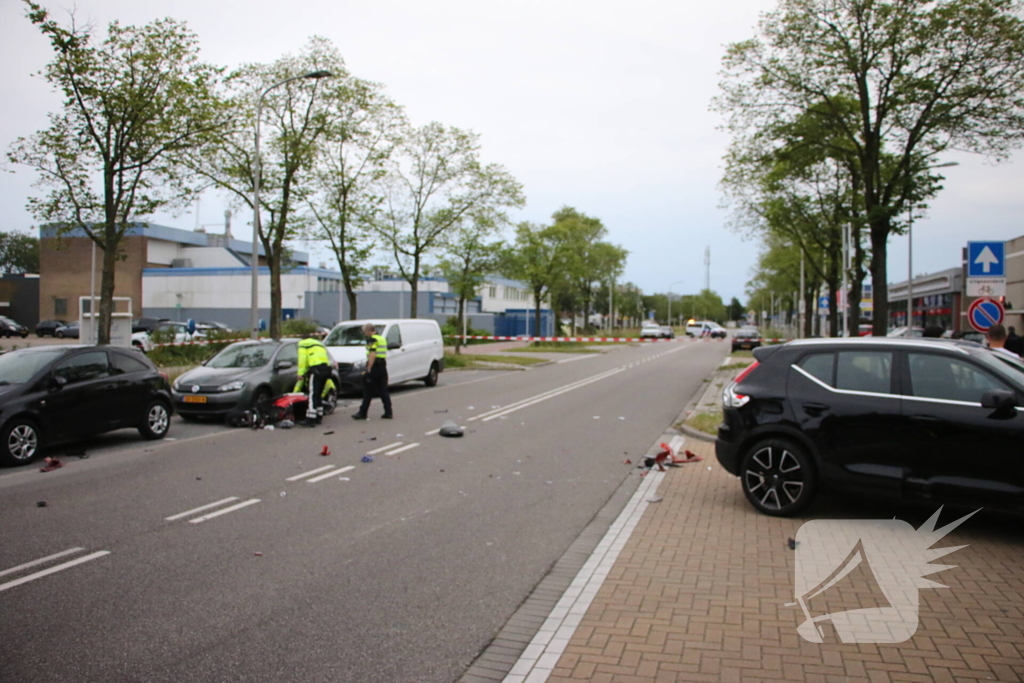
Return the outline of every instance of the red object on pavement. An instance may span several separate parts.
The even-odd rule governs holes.
[[[39,470],[42,472],[48,472],[59,468],[63,466],[63,464],[58,458],[52,457],[48,457],[43,461],[47,464]]]
[[[327,445],[324,445],[321,452],[320,453],[321,456],[327,456],[331,455],[331,453]]]

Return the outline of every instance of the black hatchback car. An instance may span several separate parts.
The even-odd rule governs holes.
[[[93,346],[43,346],[13,351],[0,355],[0,463],[11,465],[24,464],[36,456],[43,446],[123,428],[136,428],[145,439],[160,439],[167,435],[173,410],[168,381],[144,355],[131,349]]]
[[[716,457],[727,471],[738,476],[746,497],[755,508],[768,515],[785,516],[796,514],[810,502],[820,487],[1022,511],[1024,503],[1024,364],[1018,359],[971,342],[910,338],[806,339],[754,350],[756,362],[723,391],[724,416],[716,442]]]

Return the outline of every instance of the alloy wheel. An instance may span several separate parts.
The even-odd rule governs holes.
[[[746,487],[750,495],[757,500],[762,507],[768,510],[779,510],[797,502],[803,493],[805,486],[805,473],[798,457],[786,447],[770,445],[762,448],[753,454],[743,474]]]

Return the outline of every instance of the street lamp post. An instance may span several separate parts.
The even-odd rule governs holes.
[[[671,302],[672,302],[671,295],[672,297],[672,287],[676,284],[680,284],[685,281],[676,281],[671,283],[668,289],[668,325],[672,328]]]
[[[908,207],[908,280],[907,287],[908,291],[907,296],[907,337],[913,337],[913,292],[912,243],[913,211],[912,202]],[[954,161],[925,167],[920,170],[926,170],[958,166],[959,162]]]
[[[260,94],[257,102],[255,140],[253,206],[254,213],[251,258],[251,306],[250,317],[251,339],[257,339],[259,334],[258,313],[258,276],[259,272],[258,249],[259,238],[261,230],[260,215],[260,189],[262,169],[260,154],[260,128],[262,113],[263,99],[271,91],[280,86],[296,80],[305,79],[318,79],[334,76],[330,71],[319,70],[283,79],[269,86]]]

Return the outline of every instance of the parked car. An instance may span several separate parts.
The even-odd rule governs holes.
[[[730,349],[734,352],[740,350],[752,350],[761,346],[762,342],[761,336],[758,330],[750,328],[744,328],[736,331],[733,336]]]
[[[24,326],[10,318],[5,316],[0,316],[0,334],[9,338],[13,336],[19,336],[23,338],[28,337],[28,329]]]
[[[724,416],[716,442],[717,459],[728,472],[737,476],[748,501],[761,512],[777,516],[795,515],[811,501],[820,487],[1024,511],[1024,469],[1018,462],[1024,435],[1024,363],[969,342],[905,338],[849,338],[796,341],[754,350],[756,362],[723,391]]]
[[[671,326],[665,325],[659,327],[660,333],[660,338],[669,339],[675,339],[675,331]]]
[[[436,321],[424,319],[376,320],[349,321],[335,326],[323,343],[327,346],[332,358],[337,364],[340,381],[339,390],[349,392],[362,391],[362,378],[366,365],[366,340],[362,332],[363,325],[370,321],[379,333],[386,338],[388,346],[387,366],[390,385],[411,381],[421,380],[429,387],[436,385],[439,374],[444,368],[444,349],[440,327]]]
[[[149,331],[138,332],[131,335],[131,345],[146,353],[152,350],[158,342],[157,339],[167,343],[181,343],[191,341],[200,341],[206,339],[206,335],[202,331],[197,329],[194,333],[189,333],[187,325],[181,322],[162,321]]]
[[[203,332],[209,336],[210,333],[221,334],[228,334],[235,331],[226,324],[214,321],[204,321],[196,324],[196,329]]]
[[[168,381],[147,358],[129,348],[58,345],[20,349],[3,354],[0,359],[0,462],[7,465],[24,464],[37,456],[41,448],[60,442],[123,428],[136,428],[145,439],[161,439],[167,435],[173,410]]]
[[[640,337],[641,339],[648,338],[656,339],[662,336],[661,328],[656,322],[645,322],[641,324]]]
[[[172,386],[172,394],[176,411],[185,419],[190,420],[205,416],[223,416],[236,409],[248,409],[263,400],[292,392],[297,379],[297,341],[293,339],[280,341],[262,339],[236,342],[226,347],[200,367],[188,371],[177,378]],[[329,395],[325,404],[325,413],[330,414],[336,404],[336,391]],[[335,374],[335,385],[340,382]]]
[[[35,332],[38,337],[43,337],[47,335],[54,336],[57,328],[67,325],[67,321],[56,319],[40,321],[35,327]]]
[[[58,338],[73,338],[78,339],[80,336],[80,332],[79,321],[76,320],[59,327],[54,331],[54,336]]]
[[[169,320],[165,318],[145,317],[141,317],[132,320],[132,333],[145,332],[151,331],[153,329],[162,322]]]

